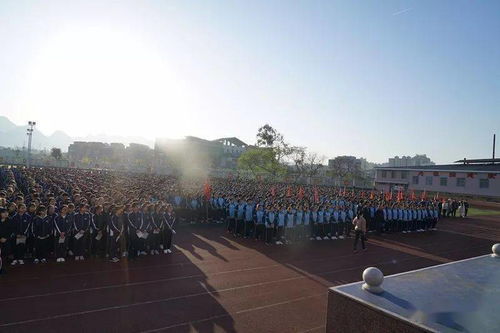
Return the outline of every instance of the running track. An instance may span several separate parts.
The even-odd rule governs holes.
[[[61,264],[51,263],[41,266],[29,265],[9,269],[8,275],[0,277],[0,332],[232,332],[323,332],[325,328],[327,293],[328,287],[360,280],[362,271],[369,266],[378,266],[386,275],[490,253],[493,242],[500,240],[500,216],[461,220],[445,220],[439,223],[439,231],[370,237],[367,251],[356,254],[352,253],[352,240],[318,241],[289,246],[270,246],[250,240],[236,239],[225,234],[222,226],[195,225],[180,228],[175,240],[176,248],[172,255],[148,256],[135,261],[112,264],[101,260]]]

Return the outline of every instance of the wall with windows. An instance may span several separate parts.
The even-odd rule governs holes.
[[[375,183],[377,190],[389,191],[391,187],[401,185],[410,190],[440,192],[500,197],[500,172],[495,173],[477,172],[464,172],[442,171],[424,170],[420,171],[416,170],[395,170],[377,169]]]

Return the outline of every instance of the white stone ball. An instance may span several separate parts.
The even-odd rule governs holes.
[[[363,272],[362,277],[365,283],[369,286],[377,287],[381,285],[383,283],[384,277],[383,273],[377,268],[375,267],[368,267],[370,268],[366,268]]]
[[[492,251],[493,255],[497,256],[498,258],[500,255],[500,243],[497,243],[492,246]]]

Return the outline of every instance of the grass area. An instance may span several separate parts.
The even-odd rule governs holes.
[[[474,208],[470,208],[468,211],[468,216],[485,216],[496,215],[500,215],[500,211],[499,210],[483,209]]]

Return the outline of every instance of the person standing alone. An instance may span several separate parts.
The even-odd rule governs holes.
[[[362,249],[366,251],[365,243],[366,223],[366,219],[363,217],[362,212],[358,212],[357,216],[356,216],[352,222],[354,226],[355,231],[354,250],[355,254],[357,251],[357,245],[359,238],[361,241]]]

